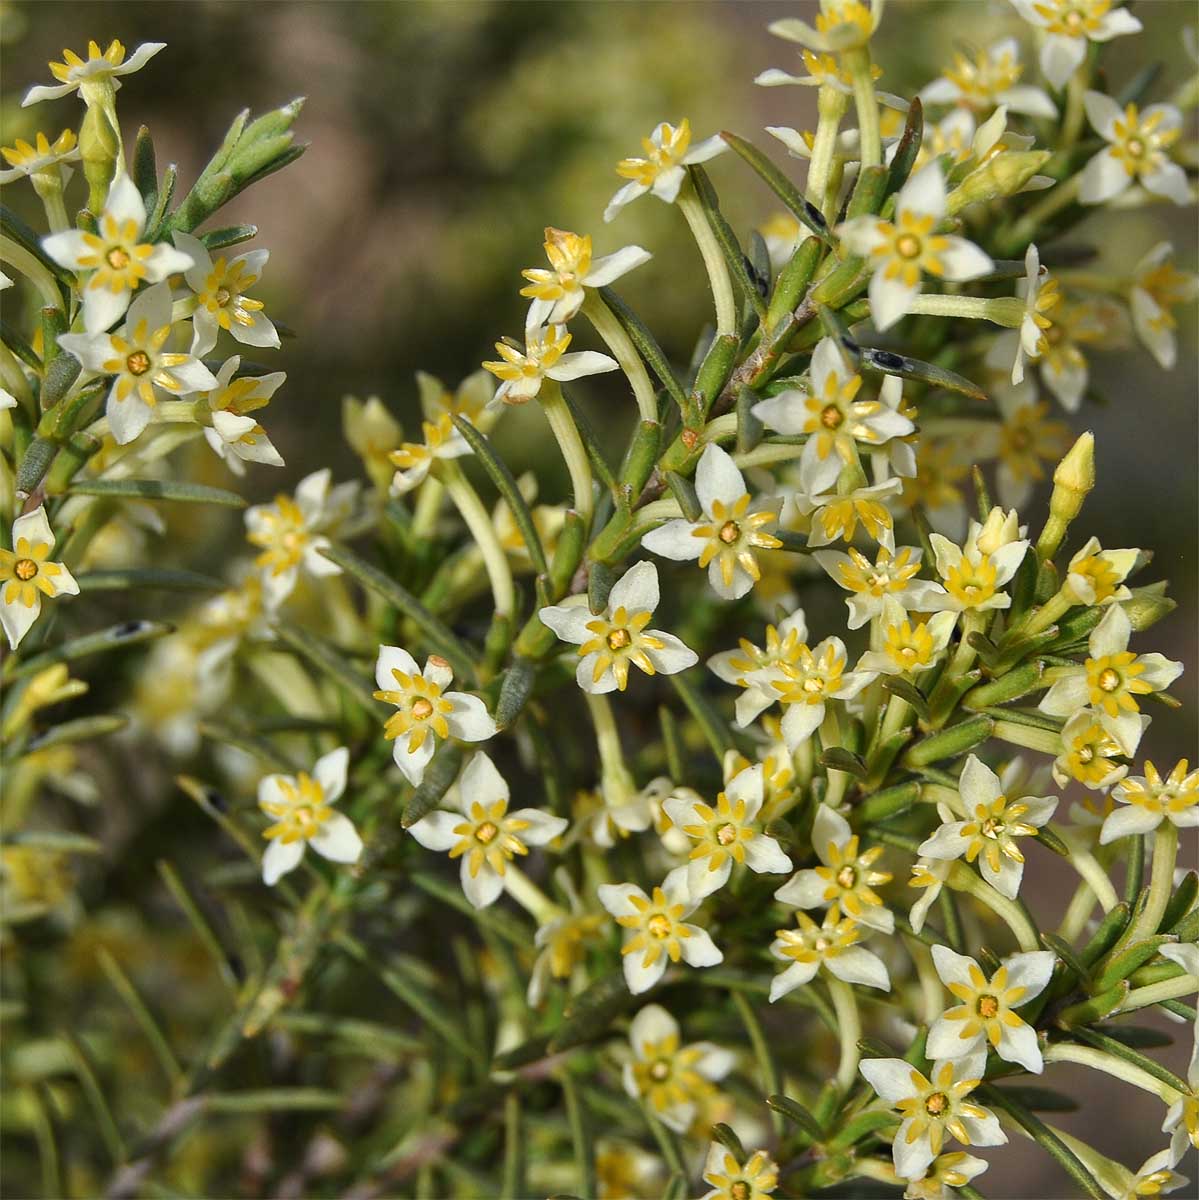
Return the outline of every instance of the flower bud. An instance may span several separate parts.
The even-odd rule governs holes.
[[[1018,515],[1015,509],[1009,510],[1006,514],[1001,507],[997,506],[991,509],[984,523],[979,530],[976,539],[976,546],[983,554],[992,555],[1002,547],[1020,539],[1020,531]]]
[[[996,154],[967,175],[947,197],[947,213],[953,215],[970,205],[1013,195],[1020,191],[1048,160],[1051,156],[1049,151],[1012,151]]]
[[[1054,488],[1050,501],[1050,516],[1037,543],[1037,554],[1043,560],[1052,557],[1060,546],[1070,523],[1079,512],[1086,497],[1095,484],[1094,452],[1094,435],[1089,431],[1082,434],[1054,471]]]
[[[119,136],[105,107],[96,103],[87,108],[81,127],[79,140],[83,170],[90,188],[88,206],[94,213],[100,213],[104,206],[110,184],[116,172],[120,143]]]
[[[1165,595],[1166,580],[1131,590],[1133,596],[1128,600],[1121,603],[1134,631],[1139,632],[1146,630],[1170,614],[1177,606],[1177,602]]]
[[[70,679],[67,665],[59,663],[49,667],[39,672],[32,678],[18,698],[4,724],[3,735],[8,737],[25,725],[37,710],[81,696],[89,689],[84,681]]]

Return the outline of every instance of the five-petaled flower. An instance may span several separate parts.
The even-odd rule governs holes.
[[[776,626],[768,625],[765,632],[765,648],[759,647],[745,638],[741,638],[738,649],[719,652],[708,659],[707,665],[719,679],[744,689],[735,704],[735,718],[739,727],[744,728],[778,700],[778,693],[773,683],[786,681],[785,664],[797,662],[802,650],[806,650],[807,628],[804,611],[798,608]]]
[[[59,98],[77,90],[87,104],[110,95],[121,86],[120,77],[136,72],[167,44],[159,42],[142,43],[127,60],[124,45],[114,38],[103,52],[95,41],[88,41],[88,59],[83,59],[69,49],[63,49],[63,62],[50,62],[50,71],[59,82],[55,85],[36,85],[30,88],[22,101],[22,108],[43,100]]]
[[[143,283],[153,284],[166,280],[168,276],[193,268],[194,256],[169,244],[142,242],[147,218],[143,200],[134,182],[121,170],[111,184],[105,206],[96,221],[96,233],[71,229],[49,235],[41,243],[47,255],[64,268],[90,274],[82,289],[82,304],[85,332],[94,335],[108,329],[128,310],[135,291]]]
[[[954,612],[974,611],[981,612],[1010,607],[1011,597],[1001,589],[1011,580],[1030,546],[1018,524],[1014,510],[1006,514],[999,509],[992,509],[984,525],[971,520],[965,541],[960,547],[942,535],[934,533],[930,537],[938,571],[944,587],[944,593],[930,598],[929,608]]]
[[[1161,242],[1152,248],[1135,267],[1129,298],[1133,326],[1138,338],[1163,369],[1172,369],[1177,359],[1176,321],[1172,309],[1193,300],[1199,292],[1199,274],[1177,270],[1172,263],[1173,247],[1169,242]]]
[[[55,541],[43,504],[16,519],[12,528],[12,550],[0,548],[0,620],[10,645],[14,650],[41,614],[43,596],[51,599],[61,595],[78,595],[79,587],[71,573],[63,563],[48,560]]]
[[[622,1065],[622,1081],[626,1092],[631,1098],[645,1101],[658,1119],[670,1129],[682,1134],[687,1131],[698,1111],[697,1099],[732,1070],[736,1060],[732,1052],[709,1042],[698,1042],[682,1046],[680,1027],[674,1017],[660,1005],[650,1004],[641,1009],[631,1021],[629,1031],[631,1054]]]
[[[628,570],[612,587],[605,610],[594,615],[585,603],[542,607],[539,611],[540,620],[564,641],[578,645],[577,683],[584,691],[597,694],[626,689],[631,664],[648,674],[675,674],[697,663],[697,655],[672,634],[647,627],[660,600],[658,570],[651,562],[640,562]]]
[[[1167,820],[1178,828],[1199,827],[1199,770],[1189,771],[1187,759],[1181,759],[1164,779],[1151,761],[1144,762],[1144,776],[1127,776],[1116,785],[1112,797],[1124,807],[1116,808],[1104,821],[1100,837],[1102,845],[1126,836],[1151,832]]]
[[[1083,97],[1090,124],[1109,145],[1088,162],[1081,175],[1079,198],[1083,204],[1099,204],[1111,199],[1136,182],[1148,192],[1165,197],[1182,206],[1190,201],[1190,191],[1183,168],[1169,159],[1168,149],[1180,138],[1183,117],[1177,108],[1166,104],[1150,105],[1142,114],[1132,102],[1123,110],[1109,97],[1097,91],[1087,91]]]
[[[692,898],[702,898],[720,889],[729,879],[734,862],[743,863],[756,873],[786,873],[793,866],[776,839],[760,832],[758,817],[764,798],[764,769],[761,763],[744,768],[728,781],[712,806],[697,798],[675,795],[664,800],[663,807],[673,824],[694,842],[687,868],[687,886]]]
[[[928,669],[943,657],[957,619],[956,614],[948,611],[937,612],[924,622],[911,618],[895,599],[888,597],[878,619],[879,649],[863,652],[857,667],[862,671],[890,675],[912,675]]]
[[[718,134],[691,146],[691,130],[688,120],[683,119],[677,128],[666,122],[660,123],[650,136],[641,140],[645,157],[625,158],[616,167],[617,174],[630,181],[620,188],[609,203],[604,213],[605,222],[611,221],[625,205],[649,191],[668,204],[675,201],[686,177],[686,166],[705,162],[727,150],[728,146]]]
[[[164,281],[142,291],[129,306],[123,328],[118,332],[60,334],[58,344],[79,360],[85,372],[114,376],[106,402],[106,414],[113,437],[120,446],[137,439],[149,423],[160,398],[179,398],[197,392],[206,392],[217,386],[217,377],[192,353],[167,350],[173,330],[170,285]]]
[[[206,394],[212,424],[204,427],[204,436],[210,447],[236,475],[245,473],[244,461],[276,466],[284,465],[284,461],[259,422],[248,414],[265,407],[286,379],[285,372],[273,372],[262,375],[237,376],[242,363],[239,355],[229,357],[216,374],[216,386]]]
[[[320,553],[331,544],[327,532],[347,516],[357,490],[356,481],[331,487],[331,470],[324,468],[307,476],[297,485],[294,496],[278,495],[273,503],[251,507],[245,514],[248,541],[262,550],[254,562],[261,572],[265,597],[269,607],[275,608],[291,594],[302,571],[313,578],[341,574],[341,567]]]
[[[468,742],[484,741],[494,736],[498,727],[481,699],[467,693],[445,690],[454,677],[450,664],[439,655],[430,655],[422,672],[411,655],[401,647],[382,645],[377,658],[375,672],[377,688],[375,698],[394,706],[397,710],[385,723],[385,737],[393,742],[393,760],[413,786],[419,786],[438,741],[451,737]]]
[[[941,591],[939,585],[917,577],[921,566],[922,550],[914,547],[899,547],[893,552],[880,546],[873,563],[859,551],[851,547],[847,552],[824,550],[817,551],[812,556],[826,573],[842,588],[851,593],[845,600],[850,614],[847,626],[850,630],[856,629],[882,614],[888,599],[893,599],[904,609],[910,611],[927,611],[929,598]]]
[[[934,160],[911,177],[897,195],[895,222],[871,216],[853,218],[838,227],[838,236],[850,252],[868,257],[874,269],[869,286],[872,320],[879,330],[887,329],[907,313],[921,289],[922,275],[928,275],[955,283],[978,278],[994,269],[992,259],[974,244],[956,235],[936,233],[937,224],[946,216],[946,186],[940,163]]]
[[[196,298],[193,353],[205,356],[216,344],[221,329],[229,332],[237,342],[248,346],[278,348],[281,342],[276,329],[264,312],[264,303],[245,294],[260,280],[269,257],[269,249],[252,250],[228,261],[223,254],[214,262],[203,242],[189,234],[177,232],[173,235],[176,246],[192,259],[192,264],[184,273],[184,279]]]
[[[923,104],[953,104],[984,115],[1001,105],[1011,112],[1049,119],[1057,118],[1057,108],[1044,89],[1018,82],[1024,70],[1019,60],[1019,44],[1015,38],[1003,38],[988,49],[975,52],[972,58],[960,51],[955,51],[953,64],[939,77],[920,91],[919,96]]]
[[[626,932],[622,949],[624,976],[631,993],[639,994],[653,987],[661,978],[670,962],[683,961],[696,968],[715,965],[723,960],[723,955],[704,929],[685,920],[698,905],[698,901],[688,893],[684,868],[673,872],[648,895],[636,884],[601,884],[598,888],[599,900]]]
[[[783,543],[767,530],[777,523],[780,500],[768,499],[753,503],[741,473],[727,452],[712,442],[705,448],[696,470],[696,492],[701,510],[700,520],[674,519],[642,537],[642,547],[676,562],[698,560],[698,565],[708,571],[709,584],[724,599],[737,599],[749,592],[761,576],[754,550],[778,549]]]
[[[572,337],[564,325],[556,324],[545,327],[526,329],[524,348],[509,338],[494,345],[502,360],[484,362],[482,366],[501,381],[490,406],[522,404],[538,396],[546,378],[559,383],[618,369],[618,363],[608,355],[593,351],[566,353]]]
[[[903,1118],[893,1140],[893,1158],[896,1174],[905,1179],[920,1179],[942,1150],[948,1136],[967,1146],[991,1146],[1005,1144],[1008,1140],[992,1111],[968,1099],[971,1093],[982,1083],[986,1054],[979,1051],[950,1060],[934,1060],[928,1076],[899,1058],[870,1058],[861,1062],[859,1069],[880,1098],[891,1104]]]
[[[43,173],[56,173],[59,164],[78,161],[81,154],[74,131],[64,129],[52,143],[43,132],[38,132],[33,145],[20,138],[16,139],[13,146],[0,149],[0,155],[10,166],[0,171],[0,184],[7,184],[23,176],[31,177]]]
[[[551,268],[529,268],[521,272],[528,283],[519,293],[532,300],[526,322],[527,327],[537,328],[547,324],[565,324],[577,313],[585,298],[585,289],[607,286],[650,259],[652,255],[640,246],[629,245],[609,255],[592,259],[592,238],[552,227],[546,227],[544,247]]]
[[[892,986],[886,966],[878,956],[858,944],[862,926],[850,916],[838,918],[836,906],[827,911],[820,926],[802,911],[796,911],[797,929],[779,929],[770,949],[775,959],[791,964],[772,978],[769,999],[772,1003],[789,992],[810,982],[822,967],[839,980],[889,991]]]
[[[270,843],[262,858],[263,880],[270,887],[300,863],[307,845],[329,861],[340,863],[355,863],[360,856],[363,844],[351,821],[331,807],[343,794],[346,784],[349,750],[342,746],[318,759],[309,773],[301,772],[296,776],[272,774],[261,779],[258,785],[258,805],[273,822],[262,834]]]
[[[426,849],[449,852],[450,858],[461,858],[460,879],[465,896],[476,909],[495,903],[502,891],[509,864],[516,855],[527,855],[529,846],[547,844],[564,832],[569,821],[529,807],[509,812],[510,793],[508,785],[486,753],[477,752],[466,766],[457,784],[458,811],[436,809],[412,824],[408,831]],[[423,739],[425,724],[414,726]],[[441,709],[447,718],[453,713],[450,708]],[[453,704],[447,697],[441,697],[441,704]],[[430,725],[439,719],[431,716]],[[425,743],[432,747],[432,737]]]
[[[423,443],[404,443],[397,449],[390,452],[387,457],[395,469],[390,490],[393,495],[403,495],[420,485],[428,475],[435,461],[452,459],[473,453],[469,444],[455,426],[450,415],[444,412],[439,418],[422,422]]]
[[[1141,713],[1138,697],[1164,691],[1182,674],[1183,665],[1158,653],[1139,655],[1127,648],[1132,630],[1130,619],[1120,604],[1111,604],[1088,638],[1089,657],[1079,666],[1055,668],[1052,685],[1039,704],[1040,710],[1055,716],[1068,717],[1088,706],[1099,714],[1099,720],[1128,753],[1134,753],[1148,719]]]
[[[888,934],[894,931],[894,916],[874,889],[887,883],[892,879],[891,873],[875,869],[875,864],[882,854],[882,846],[863,851],[858,835],[853,834],[847,820],[823,802],[818,807],[812,829],[812,846],[822,865],[816,868],[800,870],[774,894],[776,900],[800,909],[827,907],[832,918],[847,916],[871,929]]]
[[[793,659],[780,664],[781,678],[770,681],[785,711],[781,723],[781,734],[788,749],[792,753],[815,733],[825,718],[827,702],[835,699],[850,700],[875,678],[874,673],[866,671],[847,671],[847,651],[841,638],[833,636],[824,639],[813,648],[801,645]]]
[[[800,461],[799,486],[808,493],[825,492],[835,485],[843,467],[857,461],[857,446],[872,450],[893,438],[911,435],[916,426],[894,406],[879,398],[868,400],[857,399],[863,378],[846,364],[841,348],[832,338],[824,338],[817,346],[811,361],[809,390],[787,389],[754,405],[753,412],[767,427],[785,435],[808,435]],[[883,386],[893,390],[901,388],[899,377],[888,376]]]
[[[1087,56],[1088,42],[1106,42],[1118,36],[1139,32],[1142,28],[1141,22],[1124,8],[1112,8],[1112,0],[1010,0],[1024,19],[1045,33],[1040,52],[1041,70],[1054,89],[1063,89]]]
[[[937,1059],[957,1059],[990,1045],[1003,1060],[1016,1063],[1039,1075],[1044,1068],[1036,1032],[1013,1010],[1035,999],[1049,983],[1056,957],[1050,950],[1015,954],[1007,958],[989,980],[975,961],[944,946],[934,945],[931,953],[940,979],[961,1004],[948,1010],[930,1026],[926,1053]]]
[[[779,1175],[779,1167],[763,1149],[755,1151],[742,1163],[720,1142],[711,1142],[703,1168],[702,1178],[713,1187],[700,1200],[764,1200],[777,1189]]]
[[[961,772],[958,787],[963,807],[968,815],[966,820],[946,820],[918,849],[927,858],[950,861],[963,857],[968,863],[977,860],[983,877],[1003,895],[1015,899],[1022,879],[1025,859],[1016,839],[1034,836],[1053,814],[1058,804],[1057,797],[1008,796],[1002,779],[971,753]]]

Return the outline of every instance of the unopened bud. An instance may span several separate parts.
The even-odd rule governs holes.
[[[1063,539],[1070,523],[1079,512],[1086,497],[1095,485],[1094,446],[1094,435],[1088,430],[1079,437],[1075,444],[1059,464],[1053,475],[1054,487],[1050,501],[1050,514],[1037,545],[1037,553],[1042,560],[1050,558],[1055,554]]]
[[[1177,606],[1177,602],[1165,595],[1166,580],[1132,590],[1131,598],[1121,603],[1134,631],[1139,632],[1146,630],[1170,614]]]
[[[1051,157],[1050,151],[1012,151],[998,153],[968,174],[947,197],[947,213],[952,216],[971,204],[986,202],[1018,193]]]
[[[1015,509],[1010,510],[1005,513],[1002,507],[996,506],[991,509],[984,524],[980,527],[976,540],[976,546],[983,554],[992,555],[1002,547],[1020,539],[1020,532],[1018,515]]]
[[[102,211],[111,182],[115,175],[120,145],[119,137],[105,108],[97,104],[87,108],[81,127],[79,141],[83,171],[90,187],[88,207],[96,214]]]

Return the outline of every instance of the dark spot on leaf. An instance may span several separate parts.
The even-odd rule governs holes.
[[[214,789],[209,788],[206,792],[206,798],[209,804],[218,812],[223,813],[228,812],[228,804],[223,795]]]
[[[149,623],[144,621],[136,620],[123,623],[113,630],[113,637],[119,639],[131,637],[136,635],[142,632],[149,627]]]
[[[904,369],[905,359],[901,356],[884,350],[875,350],[870,352],[870,357],[874,364],[883,369],[896,371]]]

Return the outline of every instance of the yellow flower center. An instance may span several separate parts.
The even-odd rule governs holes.
[[[418,697],[412,705],[412,715],[419,720],[423,720],[429,717],[433,711],[433,705],[426,697]]]
[[[1091,745],[1087,744],[1082,746],[1078,753],[1078,758],[1082,764],[1088,764],[1093,761],[1095,754],[1095,748]]]
[[[35,577],[38,573],[38,564],[32,559],[25,558],[17,560],[13,568],[16,577],[23,582],[27,582]]]
[[[924,1103],[925,1110],[931,1116],[936,1117],[942,1115],[949,1106],[949,1101],[947,1096],[942,1092],[934,1092],[927,1097]]]
[[[978,998],[977,1005],[978,1014],[985,1019],[993,1019],[998,1015],[999,1009],[999,1003],[996,997],[988,994],[984,994]]]
[[[231,298],[231,293],[226,287],[219,287],[215,294],[215,300],[218,306],[223,307],[227,306]]]
[[[1121,681],[1119,673],[1109,666],[1099,673],[1097,681],[1099,688],[1106,692],[1113,692],[1119,688]]]
[[[750,1186],[745,1180],[738,1180],[730,1186],[729,1193],[733,1200],[750,1200],[751,1193]]]
[[[121,270],[128,266],[130,259],[129,255],[123,247],[115,246],[109,249],[105,257],[109,266],[116,270]]]
[[[716,838],[721,845],[729,845],[737,839],[737,829],[733,824],[729,823],[721,826],[717,831]]]
[[[835,404],[828,404],[822,410],[820,416],[820,421],[821,425],[828,429],[833,430],[839,428],[844,420],[844,414],[840,408]]]
[[[135,376],[140,376],[145,374],[150,370],[151,362],[149,355],[144,350],[136,350],[126,358],[126,365],[129,373]]]
[[[919,257],[921,253],[921,242],[915,235],[907,233],[900,236],[895,243],[895,250],[902,257],[908,259],[914,259]]]
[[[614,651],[628,647],[631,643],[631,636],[628,630],[623,628],[617,628],[609,632],[606,639],[609,648]]]
[[[659,1059],[650,1067],[649,1074],[655,1080],[660,1082],[666,1080],[670,1074],[670,1064],[665,1060]]]
[[[722,525],[719,531],[718,536],[723,543],[731,545],[737,541],[740,536],[740,528],[737,522],[730,520]]]
[[[856,885],[857,879],[857,873],[855,868],[849,864],[845,864],[838,872],[836,876],[836,881],[841,888],[850,889]]]
[[[659,913],[649,918],[646,924],[647,931],[656,939],[665,939],[671,935],[672,923],[668,917],[663,914]]]
[[[484,845],[489,844],[497,835],[499,831],[497,825],[491,821],[486,821],[477,827],[475,834],[476,839]]]

